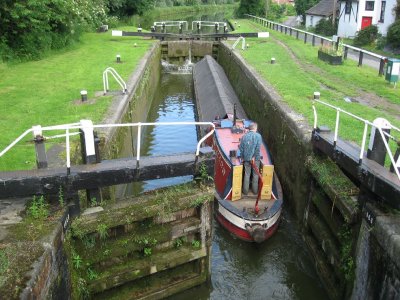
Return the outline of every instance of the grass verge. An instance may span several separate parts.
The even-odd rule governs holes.
[[[0,73],[3,74],[0,84],[0,128],[2,128],[2,136],[0,140],[0,151],[26,130],[34,125],[52,125],[77,122],[81,119],[90,119],[95,122],[100,121],[105,114],[111,101],[111,97],[98,97],[103,88],[102,79],[102,72],[109,66],[114,67],[124,80],[128,79],[129,75],[152,44],[152,40],[130,37],[112,37],[110,32],[106,33],[88,33],[83,36],[81,42],[71,49],[56,53],[42,60],[16,64],[0,64]],[[28,141],[32,139],[30,135],[9,152],[0,158],[0,171],[6,170],[29,169],[35,167],[34,146]],[[80,90],[87,90],[89,101],[85,104],[80,103]],[[115,61],[117,53],[121,55],[122,63],[118,65]],[[118,86],[111,80],[110,90],[119,90]]]

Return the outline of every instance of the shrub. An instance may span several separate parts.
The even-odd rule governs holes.
[[[390,26],[389,26],[387,34],[387,42],[394,48],[400,48],[400,20],[397,20],[397,21]]]
[[[354,39],[354,45],[357,46],[362,46],[372,44],[378,37],[378,27],[375,25],[371,25],[359,31]]]
[[[327,36],[331,36],[337,33],[337,24],[332,24],[332,19],[322,19],[316,24],[315,29],[315,33],[320,34]]]

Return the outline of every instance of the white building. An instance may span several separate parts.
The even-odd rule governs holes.
[[[340,8],[338,28],[338,35],[342,37],[354,37],[358,31],[371,25],[377,25],[379,31],[382,35],[386,35],[388,28],[395,20],[395,16],[393,9],[396,5],[396,0],[378,0],[374,1],[366,0],[340,0]]]
[[[334,1],[336,0],[322,0],[314,6],[305,12],[306,18],[306,23],[305,21],[306,28],[313,27],[315,27],[318,22],[322,19],[327,19],[333,15],[333,9]]]

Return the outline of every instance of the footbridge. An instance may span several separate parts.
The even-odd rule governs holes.
[[[29,134],[33,133],[33,140],[35,144],[36,160],[38,169],[30,170],[0,172],[0,194],[3,198],[31,196],[41,194],[56,194],[60,188],[68,192],[96,189],[103,187],[133,182],[189,175],[194,175],[199,166],[203,164],[207,167],[208,173],[212,174],[214,162],[210,148],[200,148],[203,141],[213,134],[214,125],[210,122],[184,122],[150,123],[102,124],[95,125],[89,120],[82,120],[78,123],[44,127],[34,126],[26,131],[0,153],[0,159],[18,143],[25,139]],[[183,126],[191,125],[202,126],[212,129],[197,144],[195,153],[179,153],[161,156],[145,157],[140,157],[141,139],[141,131],[144,126]],[[136,156],[118,159],[100,160],[99,141],[94,130],[111,128],[113,127],[134,127],[138,129],[137,138]],[[50,138],[65,138],[66,152],[65,167],[53,168],[48,167],[44,142]],[[76,135],[80,135],[83,164],[71,165],[71,159],[70,138]],[[53,132],[65,131],[65,133],[52,136],[44,136],[44,132]]]

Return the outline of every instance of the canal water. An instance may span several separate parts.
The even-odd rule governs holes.
[[[273,237],[261,245],[244,242],[233,237],[215,221],[213,227],[211,278],[209,283],[174,296],[170,299],[309,299],[322,299],[328,297],[321,285],[293,217],[285,207],[280,227]],[[195,109],[193,91],[192,75],[162,74],[159,88],[150,108],[147,122],[195,121]],[[197,141],[196,127],[190,125],[181,127],[151,127],[142,135],[143,141],[141,155],[159,155],[191,151],[195,152]],[[150,181],[135,184],[129,187],[127,193],[134,194],[168,185],[181,183],[193,179],[188,176],[176,178]]]

